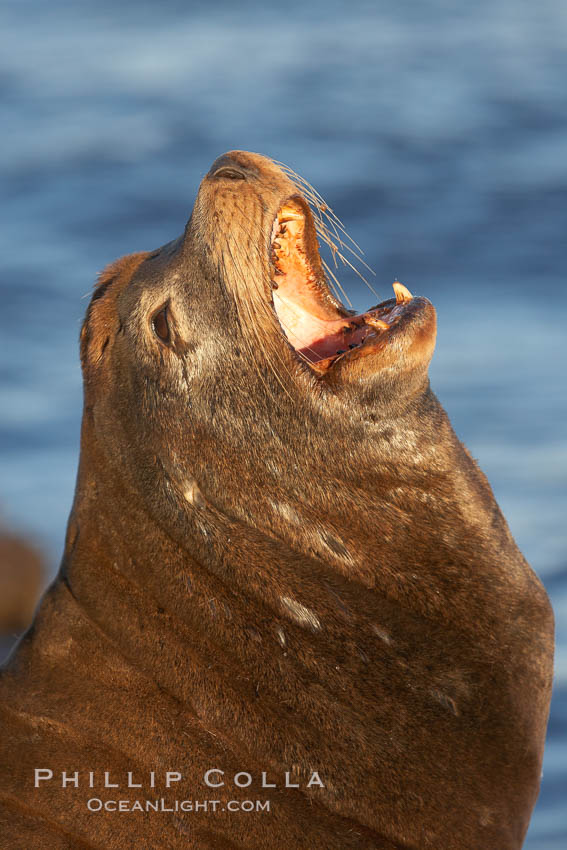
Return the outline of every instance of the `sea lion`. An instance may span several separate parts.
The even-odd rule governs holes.
[[[427,379],[437,323],[433,305],[396,282],[395,297],[356,317],[332,295],[317,246],[317,233],[328,237],[333,219],[301,179],[268,158],[235,150],[217,159],[203,179],[184,235],[156,251],[128,256],[105,270],[94,292],[80,337],[85,394],[78,479],[60,573],[1,679],[3,846],[33,848],[338,848],[510,850],[521,846],[538,790],[551,684],[553,620],[546,592],[518,550],[483,473],[457,438]]]

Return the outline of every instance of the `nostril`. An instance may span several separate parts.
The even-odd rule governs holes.
[[[230,179],[238,180],[242,180],[246,179],[246,175],[244,171],[236,167],[232,166],[222,166],[212,173],[211,177],[222,177]]]
[[[237,180],[249,180],[253,175],[254,169],[250,167],[248,163],[242,162],[239,156],[232,154],[224,154],[217,158],[212,164],[207,175],[208,178],[213,178]]]

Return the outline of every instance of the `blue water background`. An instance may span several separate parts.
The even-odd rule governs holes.
[[[377,274],[371,282],[381,299],[389,297],[395,276],[436,304],[439,318],[438,344],[431,370],[432,382],[459,434],[486,471],[518,543],[547,586],[557,617],[557,669],[543,785],[526,846],[530,850],[563,850],[567,845],[567,407],[565,384],[567,305],[565,287],[567,219],[567,5],[561,0],[507,0],[396,2],[227,3],[147,2],[4,0],[0,17],[0,50],[2,223],[1,228],[0,501],[6,522],[35,537],[56,569],[73,494],[82,399],[77,347],[79,325],[96,272],[119,254],[160,246],[183,230],[200,178],[217,155],[231,148],[255,149],[288,163],[315,184],[346,224]],[[340,275],[356,308],[378,301],[353,275]]]

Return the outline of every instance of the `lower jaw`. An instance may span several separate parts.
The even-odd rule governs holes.
[[[406,313],[414,297],[403,285],[395,282],[394,287],[396,298],[382,302],[364,313],[326,320],[314,317],[309,328],[309,318],[307,318],[307,326],[302,333],[289,331],[286,336],[299,356],[318,371],[325,370],[338,359],[377,343],[391,331]],[[274,295],[274,307],[278,302],[279,296]]]
[[[373,316],[383,317],[389,321],[388,329],[378,329],[367,334],[362,344],[355,349],[309,364],[310,368],[318,377],[327,379],[338,386],[346,384],[376,386],[374,379],[379,379],[381,404],[385,403],[388,392],[399,401],[406,394],[416,391],[427,377],[427,370],[435,345],[437,320],[435,308],[427,298],[416,297],[403,304],[398,304],[393,300],[382,303],[368,312]]]
[[[395,325],[404,313],[404,307],[397,304],[393,299],[382,303],[361,314],[350,317],[348,325],[336,333],[323,338],[306,347],[299,347],[296,351],[310,363],[315,365],[333,361],[349,352],[362,348],[366,344],[376,341]]]

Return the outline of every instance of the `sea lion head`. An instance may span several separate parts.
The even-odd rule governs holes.
[[[113,464],[120,458],[124,469],[145,471],[146,490],[155,474],[175,492],[191,492],[195,480],[201,489],[225,492],[229,475],[256,478],[294,462],[298,472],[291,475],[298,489],[315,460],[329,471],[344,462],[344,447],[367,421],[385,423],[413,408],[428,390],[427,368],[435,346],[436,310],[426,298],[413,297],[402,284],[394,284],[396,296],[357,316],[332,294],[318,247],[318,234],[340,252],[342,243],[340,226],[310,187],[291,171],[258,154],[233,151],[218,158],[203,179],[184,235],[156,251],[131,255],[109,266],[98,281],[83,328],[81,350],[85,381],[86,408]],[[361,467],[372,463],[362,447]]]

